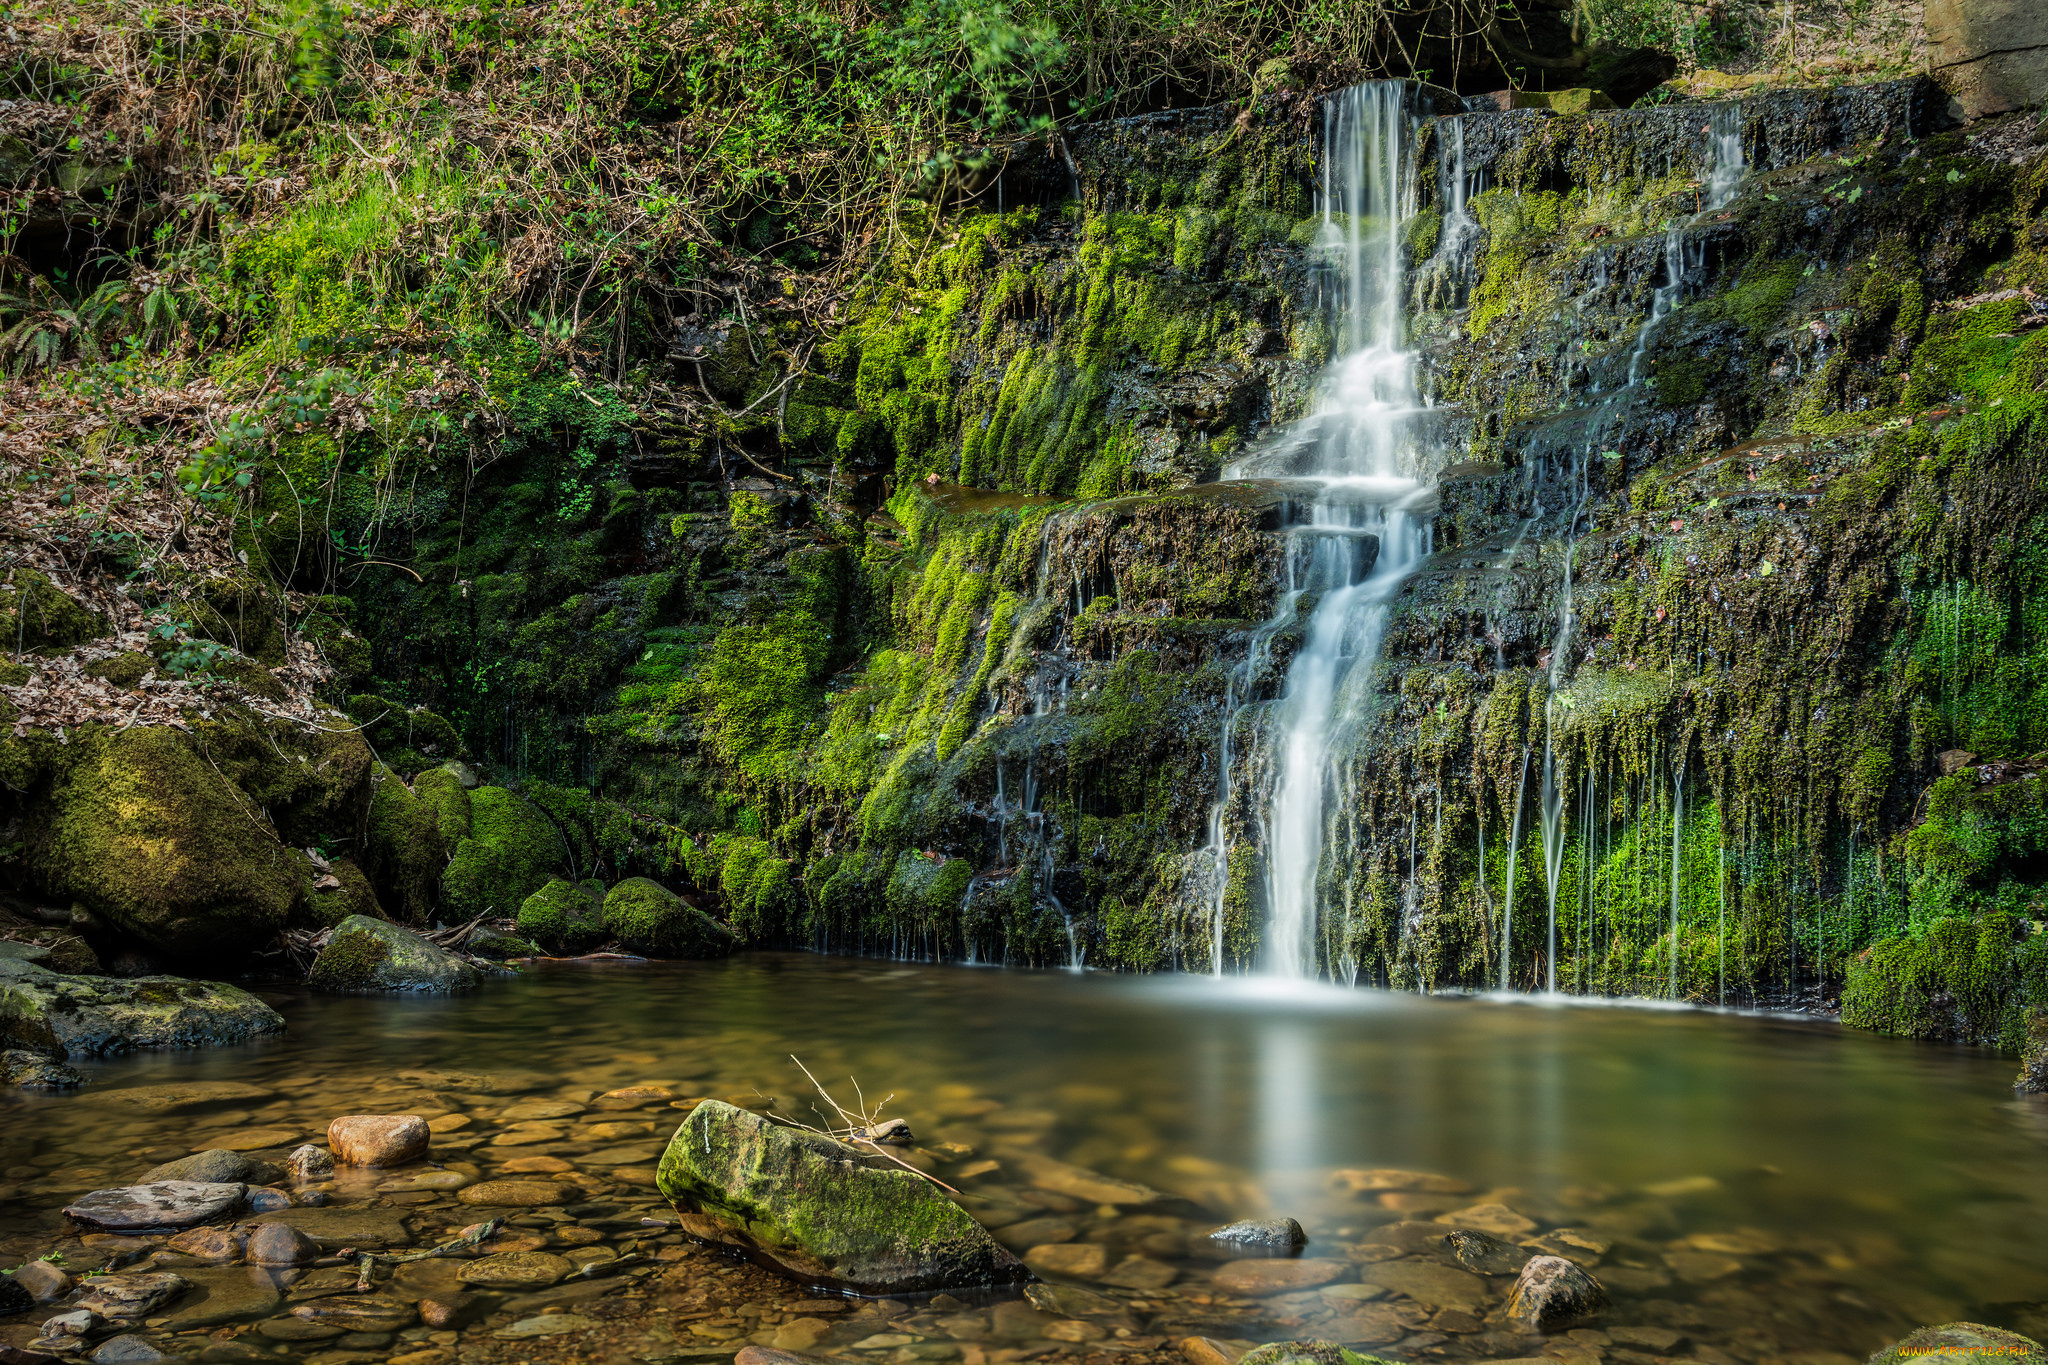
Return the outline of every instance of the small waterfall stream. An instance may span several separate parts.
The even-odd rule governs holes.
[[[1414,355],[1405,348],[1403,222],[1415,211],[1415,117],[1408,108],[1409,88],[1398,82],[1367,82],[1334,97],[1324,108],[1321,248],[1329,268],[1340,325],[1340,352],[1323,376],[1314,411],[1275,446],[1227,472],[1230,477],[1282,472],[1314,483],[1306,519],[1291,530],[1288,588],[1279,614],[1290,619],[1306,605],[1309,619],[1279,699],[1259,728],[1254,767],[1263,780],[1259,821],[1269,918],[1263,943],[1263,971],[1285,977],[1313,977],[1338,959],[1319,943],[1319,880],[1331,826],[1345,807],[1336,759],[1346,751],[1346,737],[1371,716],[1370,685],[1394,596],[1429,550],[1429,525],[1414,509],[1424,491],[1417,477],[1418,399]]]

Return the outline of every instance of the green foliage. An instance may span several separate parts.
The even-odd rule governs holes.
[[[2026,1009],[2048,1000],[2048,938],[2008,914],[1992,913],[1975,922],[1943,918],[1915,935],[1883,939],[1851,962],[1842,1000],[1844,1024],[1907,1037],[1991,1046],[2016,1053],[2025,1039]]]

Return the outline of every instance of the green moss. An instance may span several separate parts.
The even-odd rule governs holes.
[[[307,983],[316,989],[347,993],[374,989],[377,983],[377,969],[390,955],[388,945],[369,933],[353,932],[335,934],[316,960]]]
[[[725,956],[733,946],[734,932],[693,907],[665,887],[646,878],[630,878],[612,887],[603,900],[603,926],[630,951],[659,957],[702,958]]]
[[[382,769],[376,781],[365,828],[364,868],[383,905],[407,923],[426,923],[433,914],[448,846],[441,836],[435,811],[388,769]]]
[[[9,654],[18,649],[64,649],[96,639],[110,629],[104,618],[73,600],[41,572],[18,564],[0,579],[0,643]]]
[[[2026,1037],[2025,1015],[2028,1007],[2048,1002],[2048,939],[2009,915],[1992,914],[1975,923],[1957,919],[1939,920],[1918,934],[1881,940],[1851,960],[1842,999],[1844,1024],[1912,1038],[1969,1043],[2018,1053]]]
[[[169,728],[137,727],[112,734],[81,729],[69,741],[75,752],[67,777],[44,806],[30,812],[28,867],[47,894],[83,903],[146,944],[178,956],[247,952],[265,944],[282,928],[302,889],[300,871],[257,805],[200,753],[195,736]]]
[[[450,849],[473,834],[472,806],[470,792],[456,773],[444,767],[435,767],[421,771],[412,781],[412,791],[433,814],[435,826],[443,844]]]
[[[550,881],[523,901],[517,915],[518,930],[555,953],[573,953],[590,949],[606,937],[601,896],[592,894],[591,889],[558,878]]]

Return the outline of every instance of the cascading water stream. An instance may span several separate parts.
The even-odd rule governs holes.
[[[1395,594],[1429,549],[1428,523],[1410,510],[1421,491],[1415,457],[1419,413],[1414,356],[1404,349],[1405,268],[1400,226],[1415,208],[1414,130],[1406,85],[1369,81],[1324,105],[1321,251],[1331,266],[1341,327],[1341,353],[1324,374],[1314,411],[1278,445],[1229,473],[1280,472],[1315,482],[1307,519],[1290,533],[1290,580],[1283,615],[1314,594],[1304,639],[1290,664],[1281,696],[1260,730],[1266,898],[1269,912],[1262,969],[1284,977],[1314,977],[1321,969],[1318,884],[1330,825],[1346,804],[1337,766],[1349,735],[1370,716],[1370,682]]]

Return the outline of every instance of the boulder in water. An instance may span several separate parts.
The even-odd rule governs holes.
[[[533,893],[519,907],[517,923],[519,931],[556,953],[574,953],[593,947],[607,938],[603,913],[603,897],[593,893],[589,887],[556,878]]]
[[[816,1133],[779,1126],[721,1101],[707,1100],[695,1106],[671,1139],[657,1172],[657,1186],[678,1210],[685,1232],[809,1283],[865,1294],[911,1293],[1021,1281],[1030,1277],[1024,1265],[937,1187],[908,1171]]]
[[[1536,1256],[1523,1267],[1507,1301],[1507,1316],[1521,1326],[1544,1332],[1560,1331],[1585,1324],[1599,1316],[1609,1306],[1605,1289],[1590,1274],[1569,1260],[1553,1256]]]
[[[1945,1365],[2048,1365],[2048,1353],[2039,1342],[2017,1333],[1977,1323],[1960,1322],[1918,1329],[1903,1339],[1871,1355],[1868,1365],[1902,1365],[1918,1359],[1938,1359]]]
[[[730,929],[688,904],[666,888],[646,878],[630,878],[612,887],[603,904],[604,928],[631,951],[660,957],[679,958],[716,958],[730,954],[736,938]]]
[[[327,943],[313,963],[308,979],[310,985],[326,991],[350,993],[387,992],[449,993],[469,989],[478,982],[477,969],[402,926],[361,916],[351,916],[332,929]]]
[[[63,975],[14,959],[0,959],[0,1042],[61,1058],[94,1057],[156,1047],[182,1048],[243,1041],[249,1037],[284,1031],[283,1017],[253,995],[234,986],[167,976],[120,979]]]

